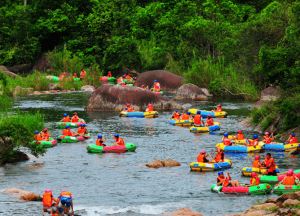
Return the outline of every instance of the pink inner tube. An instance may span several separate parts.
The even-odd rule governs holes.
[[[112,153],[122,153],[126,152],[126,147],[124,146],[106,146],[103,148],[103,152]]]
[[[52,141],[51,139],[51,143],[53,146],[57,144],[57,140],[53,139]]]
[[[99,79],[102,81],[108,81],[108,77],[107,76],[103,76]]]
[[[239,186],[237,187],[223,187],[222,190],[223,193],[249,193],[249,188],[247,187]]]

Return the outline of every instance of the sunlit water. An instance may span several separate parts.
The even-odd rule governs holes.
[[[91,139],[83,143],[67,144],[61,144],[51,149],[42,157],[32,158],[29,162],[6,165],[0,169],[0,189],[15,187],[35,192],[40,194],[46,188],[51,188],[57,196],[62,189],[70,190],[74,195],[74,202],[75,208],[80,215],[160,215],[167,211],[185,207],[201,212],[205,215],[222,215],[242,211],[254,203],[264,200],[267,196],[244,196],[217,194],[210,192],[210,185],[216,181],[216,172],[204,173],[190,173],[189,168],[189,163],[194,161],[199,151],[204,148],[211,153],[216,143],[221,140],[221,134],[226,131],[232,132],[242,128],[246,133],[251,134],[250,129],[242,127],[240,123],[248,113],[252,104],[232,102],[224,102],[222,107],[229,112],[229,117],[224,119],[218,119],[222,125],[221,131],[211,134],[194,135],[186,128],[176,127],[168,124],[169,112],[160,113],[159,119],[147,119],[120,118],[117,113],[109,112],[87,114],[84,110],[88,95],[79,93],[22,98],[16,101],[15,108],[28,112],[39,111],[44,114],[47,125],[51,129],[53,134],[57,135],[60,131],[54,128],[54,122],[61,118],[62,113],[77,111],[79,115],[87,120],[89,129],[93,135]],[[135,143],[138,147],[135,153],[115,154],[87,154],[86,149],[87,144],[95,141],[96,134],[100,132],[108,139],[107,143],[111,143],[113,134],[117,132],[129,142]],[[35,202],[21,202],[14,198],[0,192],[0,215],[41,215],[41,203]],[[250,180],[241,176],[241,168],[250,165],[253,155],[227,155],[233,162],[234,168],[229,170],[233,178],[246,183]],[[144,167],[146,163],[156,159],[165,159],[171,158],[180,162],[183,166],[171,168],[151,169]],[[285,169],[289,167],[297,168],[299,164],[298,159],[278,152],[275,156],[279,167]],[[197,105],[202,108],[210,108],[212,104],[202,104]],[[43,161],[44,165],[38,168],[32,165]]]

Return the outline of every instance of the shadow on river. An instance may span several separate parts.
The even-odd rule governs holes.
[[[222,123],[221,130],[212,135],[208,134],[197,135],[190,133],[188,129],[169,125],[167,121],[171,113],[167,112],[161,113],[158,119],[147,119],[119,118],[117,113],[112,112],[94,113],[87,114],[84,110],[88,96],[83,93],[46,95],[19,98],[15,103],[15,107],[25,112],[32,112],[39,111],[45,115],[46,126],[50,128],[53,135],[57,135],[61,132],[54,128],[54,122],[59,120],[64,112],[70,113],[76,110],[88,123],[88,128],[93,138],[83,143],[61,144],[51,149],[43,156],[24,163],[12,164],[0,168],[0,181],[1,189],[16,187],[35,192],[40,194],[46,188],[52,188],[56,197],[63,188],[73,192],[75,209],[84,215],[160,215],[164,212],[186,207],[201,212],[205,215],[222,215],[242,211],[254,203],[264,200],[267,196],[238,196],[210,193],[210,185],[216,181],[217,172],[203,173],[190,173],[189,168],[189,163],[195,160],[199,151],[203,148],[210,152],[214,150],[215,144],[221,140],[221,134],[226,131],[233,132],[242,128],[246,134],[251,133],[248,128],[243,127],[238,123],[248,114],[251,104],[235,102],[223,102],[223,108],[229,112],[229,117],[224,119],[217,119]],[[86,149],[86,144],[95,142],[95,137],[99,131],[108,139],[107,144],[111,143],[113,133],[118,132],[129,142],[135,143],[138,147],[135,153],[115,154],[87,154]],[[35,202],[21,202],[0,192],[0,215],[41,215],[41,203]],[[232,177],[246,183],[249,179],[241,177],[241,168],[251,164],[253,155],[227,155],[233,162]],[[164,159],[171,158],[180,162],[182,166],[173,168],[149,169],[144,164],[155,159]],[[299,158],[285,157],[283,153],[274,155],[280,168],[299,168]],[[203,104],[198,105],[203,109],[212,107],[213,103]],[[45,163],[42,167],[33,168],[33,163]]]

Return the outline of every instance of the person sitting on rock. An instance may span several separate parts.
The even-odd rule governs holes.
[[[298,143],[298,140],[294,132],[292,132],[289,137],[287,141],[287,143],[291,144],[294,143]]]
[[[260,180],[257,174],[258,173],[252,172],[251,175],[250,182],[250,186],[255,186],[260,184]]]
[[[149,112],[155,111],[154,110],[153,104],[149,103],[147,106],[146,110],[144,111]]]
[[[130,105],[132,104],[127,103],[125,109],[124,107],[124,111],[130,112],[134,112],[134,108]]]
[[[189,120],[190,118],[189,112],[186,112],[181,115],[181,120]]]
[[[74,136],[74,134],[71,130],[69,125],[68,124],[62,132],[62,135],[65,136]]]
[[[263,141],[265,144],[270,144],[274,139],[272,135],[269,135],[271,134],[267,131],[266,133],[265,131],[265,134],[263,138],[264,138]]]
[[[59,206],[63,208],[63,213],[67,215],[74,215],[73,201],[73,197],[71,192],[67,191],[62,191],[59,196],[58,199]]]
[[[80,126],[77,130],[77,135],[81,136],[85,136],[87,133],[88,135],[88,131],[86,127],[86,124],[82,123],[81,125],[80,123]]]
[[[71,120],[68,114],[66,113],[63,114],[63,119],[62,117],[61,122],[71,122]]]
[[[43,140],[44,140],[48,141],[51,136],[49,132],[48,133],[48,128],[44,128],[41,132],[40,134],[41,134]]]
[[[112,77],[112,75],[111,71],[108,71],[107,77]]]
[[[197,162],[205,163],[210,161],[207,159],[206,151],[205,150],[201,150],[201,151],[197,157]]]
[[[259,142],[257,133],[256,135],[255,133],[253,136],[253,139],[249,139],[248,141],[248,143],[249,141],[248,146],[253,146],[254,147],[258,146]]]
[[[72,118],[71,117],[71,122],[75,123],[79,122],[80,119],[77,113],[78,112],[74,112]]]
[[[156,92],[160,92],[161,90],[160,83],[156,80],[154,80],[153,87],[153,91]]]
[[[43,138],[39,131],[35,130],[34,133],[34,140],[38,142],[38,141],[42,141],[43,139]]]
[[[260,161],[260,156],[258,155],[256,155],[252,164],[252,167],[256,168],[260,168],[262,165]]]
[[[242,130],[238,130],[236,135],[235,138],[237,140],[244,140],[245,138],[244,134],[243,134]]]
[[[172,115],[172,119],[179,120],[181,115],[180,114],[177,109],[176,111],[175,109],[175,111]]]
[[[229,146],[233,145],[232,144],[231,140],[228,138],[228,134],[226,131],[223,136],[223,139],[222,140],[224,145]]]
[[[125,142],[124,141],[119,135],[120,134],[115,134],[114,137],[115,141],[115,145],[120,146],[125,146]]]
[[[292,186],[293,185],[298,185],[300,183],[298,177],[295,175],[293,170],[291,169],[287,171],[286,175],[280,183],[279,181],[279,184]]]
[[[197,111],[196,115],[194,117],[193,122],[195,127],[199,127],[203,125],[203,119],[202,121],[201,111]]]
[[[82,68],[80,74],[80,79],[83,80],[86,76],[87,72]]]
[[[214,162],[219,163],[220,162],[224,162],[225,157],[224,152],[221,148],[217,148],[217,152],[214,159]]]
[[[239,182],[235,180],[232,180],[230,175],[228,172],[226,177],[225,177],[223,172],[221,171],[222,172],[218,172],[217,183],[218,186],[229,187],[237,187],[239,186]]]
[[[209,127],[207,126],[213,126],[214,125],[214,121],[211,115],[208,115],[208,116],[206,120],[205,126]]]
[[[99,146],[103,146],[103,147],[107,145],[103,143],[105,142],[103,141],[105,141],[102,136],[101,134],[98,134],[96,141],[96,145]]]
[[[271,154],[269,153],[267,153],[265,157],[265,159],[262,163],[262,166],[266,168],[267,170],[267,175],[271,175],[275,176],[277,175],[276,170],[276,166],[275,161]]]

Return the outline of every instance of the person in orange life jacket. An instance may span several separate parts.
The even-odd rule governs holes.
[[[39,131],[35,130],[34,133],[34,140],[37,141],[42,141],[43,139],[43,138]]]
[[[42,212],[43,216],[45,212],[47,213],[51,213],[53,204],[55,203],[55,197],[54,199],[53,194],[51,190],[49,189],[45,189],[45,190],[42,196],[43,212],[42,210],[43,214]]]
[[[86,75],[86,71],[83,69],[81,69],[80,75],[80,79],[84,79]]]
[[[265,132],[265,134],[263,138],[264,138],[263,141],[265,144],[270,144],[274,139],[272,135],[271,136],[269,132]]]
[[[206,151],[205,150],[201,150],[201,151],[197,157],[197,162],[200,162],[205,163],[210,161],[207,159]]]
[[[187,113],[183,113],[181,116],[181,120],[189,120],[190,118],[189,112],[185,112]]]
[[[229,133],[225,132],[222,140],[224,145],[228,146],[232,145],[232,143],[230,139],[228,138],[228,134]]]
[[[97,147],[98,146],[103,146],[103,147],[107,145],[103,143],[105,142],[103,141],[105,141],[102,136],[101,134],[98,134],[96,142]]]
[[[219,162],[224,162],[225,154],[224,156],[224,151],[222,149],[218,148],[217,147],[217,152],[215,156],[214,161],[218,163]]]
[[[270,153],[267,153],[265,157],[265,160],[262,162],[262,166],[266,168],[267,168],[267,175],[277,175],[276,170],[276,165],[274,160]]]
[[[67,78],[67,73],[66,72],[62,72],[59,76],[59,80],[63,80],[66,76]]]
[[[253,138],[252,140],[248,140],[249,144],[248,142],[248,146],[254,146],[254,147],[258,146],[259,140],[258,141],[258,136],[259,135],[255,134],[254,133]]]
[[[73,200],[72,193],[67,191],[62,191],[59,196],[58,199],[59,206],[61,206],[64,210],[64,212],[62,213],[69,215],[74,215]],[[71,207],[71,211],[70,213],[70,209]]]
[[[227,173],[227,177],[225,177],[223,172],[221,171],[222,172],[218,172],[217,183],[218,186],[229,187],[235,187],[239,186],[239,182],[235,180],[232,180],[230,175],[231,174]]]
[[[65,136],[74,136],[74,133],[71,131],[70,126],[67,125],[63,131],[62,130],[62,135]]]
[[[149,112],[154,111],[153,104],[150,103],[147,105],[146,112]]]
[[[215,110],[212,110],[218,112],[222,112],[222,105],[220,104],[218,104]]]
[[[197,111],[196,115],[195,115],[193,120],[194,126],[198,127],[203,125],[203,119],[202,121],[201,111]]]
[[[252,167],[256,168],[260,168],[262,166],[260,160],[260,156],[258,155],[256,155],[252,164]]]
[[[82,136],[86,135],[87,133],[88,135],[88,132],[86,128],[86,124],[80,124],[80,126],[77,131],[77,135]]]
[[[115,141],[115,145],[120,146],[125,146],[125,143],[123,139],[121,138],[120,138],[119,134],[115,134],[114,137]]]
[[[287,143],[291,144],[294,143],[298,143],[298,140],[294,132],[292,132],[289,137],[287,141]]]
[[[125,111],[130,112],[134,112],[134,108],[128,103],[127,103],[125,108],[124,109]]]
[[[75,123],[78,122],[79,122],[80,118],[78,116],[77,112],[74,112],[72,118],[71,117],[71,122]]]
[[[236,140],[244,140],[245,138],[243,133],[242,130],[238,130],[237,133],[237,135],[235,137]]]
[[[41,132],[42,139],[48,141],[51,135],[50,134],[48,131],[48,128],[44,128]]]
[[[205,126],[213,126],[214,125],[214,121],[211,115],[208,115],[207,119],[206,120]]]
[[[156,92],[160,92],[160,83],[156,80],[154,80],[153,87],[153,91]]]
[[[180,118],[180,114],[177,109],[172,115],[172,119],[179,120]]]
[[[63,116],[63,118],[59,121],[64,122],[71,122],[71,120],[68,114],[66,113],[64,113]]]
[[[125,76],[125,79],[129,81],[132,80],[132,76],[131,78],[130,74],[127,73],[123,76]]]
[[[112,75],[111,71],[108,71],[107,77],[112,77]]]
[[[260,184],[260,180],[257,174],[258,173],[252,172],[251,175],[250,182],[250,186],[255,186]]]
[[[76,71],[74,74],[73,72],[73,78],[78,78]]]
[[[298,185],[300,183],[298,177],[295,175],[293,170],[291,169],[287,171],[286,175],[282,181],[277,184],[290,185],[290,186],[293,185]]]

